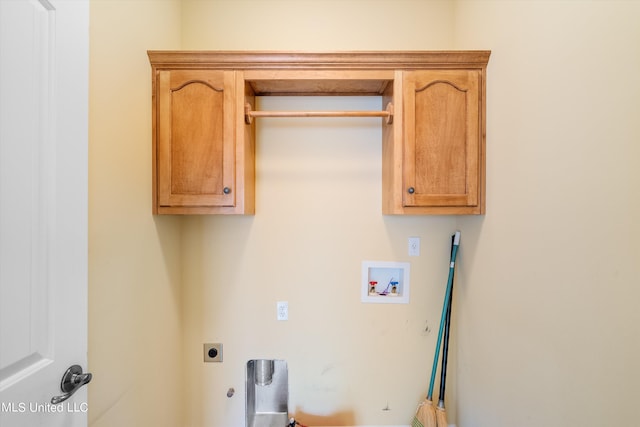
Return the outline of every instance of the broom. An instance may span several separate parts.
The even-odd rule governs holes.
[[[437,427],[448,427],[448,423],[446,413],[444,401],[445,395],[446,377],[448,354],[448,346],[450,333],[451,317],[453,297],[453,282],[452,284],[449,305],[448,307],[444,332],[443,351],[441,366],[441,373],[439,397],[439,401],[436,410],[436,421]],[[453,241],[456,236],[452,236],[452,248],[453,246]]]
[[[453,272],[460,239],[460,231],[456,231],[454,236],[449,268],[449,272],[441,319],[434,357],[432,370],[428,392],[426,399],[419,405],[415,415],[411,424],[412,427],[437,427],[435,409],[432,402],[433,390],[443,332],[447,312],[449,304],[450,296],[453,280]]]

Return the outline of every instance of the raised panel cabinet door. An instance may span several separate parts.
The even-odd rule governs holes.
[[[481,146],[480,123],[481,106],[480,102],[481,70],[425,70],[405,72],[403,80],[404,112],[404,137],[403,180],[403,206],[413,206],[472,207],[480,205],[481,176],[480,165]]]
[[[160,70],[158,74],[158,127],[157,166],[158,204],[162,207],[180,206],[185,207],[200,207],[235,206],[235,145],[234,130],[235,120],[234,97],[235,80],[233,71],[209,70]]]

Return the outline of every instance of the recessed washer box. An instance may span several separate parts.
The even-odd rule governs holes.
[[[410,264],[405,262],[363,261],[362,266],[361,301],[364,303],[388,303],[405,304],[409,303],[410,287]]]

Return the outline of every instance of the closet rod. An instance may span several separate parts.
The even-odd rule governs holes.
[[[245,106],[245,121],[247,124],[251,124],[253,118],[268,117],[381,117],[386,118],[386,123],[390,125],[393,121],[393,107],[391,103],[388,104],[386,111],[253,111],[250,104],[246,103]]]

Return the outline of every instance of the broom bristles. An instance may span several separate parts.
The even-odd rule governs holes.
[[[435,413],[436,419],[436,423],[437,427],[448,427],[446,412],[444,407],[437,406]]]
[[[425,398],[425,401],[420,404],[418,408],[411,424],[411,427],[437,427],[436,414],[435,409],[431,400]]]

